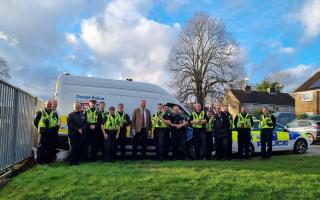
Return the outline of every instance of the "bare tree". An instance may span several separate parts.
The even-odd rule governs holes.
[[[3,79],[11,77],[9,75],[9,71],[8,66],[6,62],[3,58],[0,57],[0,80],[5,80]]]
[[[173,78],[172,84],[176,87],[177,93],[177,97],[180,101],[185,102],[195,100],[203,105],[205,97],[209,96],[221,99],[224,95],[227,88],[233,87],[238,81],[243,71],[238,61],[239,49],[238,44],[232,39],[230,35],[226,33],[225,26],[215,18],[203,13],[195,13],[191,19],[187,23],[181,32],[177,44],[172,48],[167,65],[170,72]]]

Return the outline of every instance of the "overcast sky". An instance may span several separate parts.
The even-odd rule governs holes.
[[[285,72],[294,80],[291,84],[286,86],[285,91],[291,91],[308,78],[320,68],[320,1],[314,0],[271,0],[267,1],[243,0],[200,0],[196,1],[174,0],[112,0],[108,1],[64,0],[0,0],[0,57],[4,58],[10,67],[11,83],[35,95],[42,97],[51,96],[54,92],[54,84],[59,73],[66,72],[76,75],[121,79],[131,78],[134,80],[155,83],[165,87],[169,79],[164,69],[170,49],[176,41],[179,32],[195,11],[203,11],[221,20],[226,26],[227,30],[240,45],[242,53],[240,59],[244,60],[244,69],[252,84],[261,81],[264,77],[274,73]]]

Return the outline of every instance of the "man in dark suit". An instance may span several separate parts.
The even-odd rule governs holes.
[[[152,127],[151,116],[150,112],[146,107],[146,100],[141,100],[140,105],[140,107],[134,110],[133,113],[131,127],[132,125],[133,134],[134,138],[133,143],[133,152],[132,150],[133,159],[137,159],[137,148],[138,142],[141,146],[141,158],[143,159],[145,158],[146,148],[146,144],[148,136],[150,136]]]

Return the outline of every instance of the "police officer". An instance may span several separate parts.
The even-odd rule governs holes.
[[[240,159],[247,158],[245,159],[250,159],[249,150],[251,138],[251,129],[253,125],[253,120],[250,114],[246,112],[248,111],[247,110],[245,106],[243,106],[241,107],[241,111],[235,118],[234,123],[238,133],[238,151],[239,157]],[[245,149],[245,158],[243,155],[243,149]]]
[[[121,159],[124,159],[126,155],[126,150],[127,138],[126,133],[127,135],[127,128],[131,123],[130,118],[128,114],[124,112],[124,105],[121,103],[119,103],[118,106],[118,111],[116,112],[117,118],[119,121],[120,127],[119,138],[117,139],[117,143],[120,144],[121,154]]]
[[[170,124],[170,120],[164,118],[166,118],[165,112],[163,112],[163,105],[160,103],[158,103],[157,106],[157,112],[153,115],[152,119],[152,123],[154,130],[154,135],[156,150],[157,154],[157,158],[160,160],[164,160],[166,157],[166,135],[167,125]]]
[[[224,160],[229,160],[230,158],[230,152],[228,146],[228,134],[230,126],[230,122],[229,118],[226,114],[225,112],[221,112],[221,107],[218,105],[215,110],[216,110],[216,114],[214,116],[214,126],[213,124],[215,137],[216,153],[216,159],[219,160],[226,159]]]
[[[38,111],[34,119],[34,125],[38,128],[38,132],[40,136],[39,146],[37,150],[37,163],[40,164],[47,164],[53,162],[55,159],[54,155],[55,153],[55,148],[54,150],[55,144],[54,145],[55,139],[55,134],[56,128],[58,121],[58,117],[56,113],[52,111],[52,102],[50,101],[46,101],[45,104],[45,108]]]
[[[167,128],[165,130],[165,140],[166,138],[165,145],[165,159],[169,158],[168,157],[169,147],[170,149],[171,143],[171,133],[170,126],[169,126],[171,122],[170,121],[172,113],[169,109],[168,105],[163,105],[163,113],[164,113],[162,118],[163,118],[165,123],[167,124]]]
[[[81,148],[83,143],[84,137],[84,133],[87,127],[87,124],[86,117],[81,111],[81,107],[80,103],[74,103],[73,108],[73,112],[71,112],[68,116],[67,120],[68,130],[68,135],[70,142],[71,149],[69,159],[69,164],[71,165],[75,165],[79,164],[80,159],[81,155]]]
[[[183,118],[183,117],[180,113],[180,109],[176,104],[173,108],[173,113],[170,118],[170,123],[172,140],[173,150],[173,158],[176,159],[181,159],[183,160],[187,158],[187,143],[186,145],[187,140],[186,133],[186,129],[188,124],[187,120]]]
[[[94,100],[90,100],[89,103],[89,107],[85,112],[86,117],[88,125],[87,129],[85,133],[86,135],[86,139],[84,147],[84,160],[88,160],[88,152],[90,152],[89,155],[89,160],[92,161],[96,161],[97,159],[97,152],[99,137],[98,133],[99,134],[98,130],[99,126],[98,121],[98,112],[96,109],[96,101]]]
[[[116,155],[117,146],[116,145],[116,139],[119,137],[120,129],[119,119],[117,119],[117,115],[115,113],[115,109],[112,105],[110,108],[109,106],[109,112],[106,117],[106,121],[105,121],[104,125],[101,125],[101,128],[104,135],[104,161],[113,161]]]
[[[58,138],[59,129],[61,125],[61,121],[59,112],[57,110],[57,102],[58,104],[57,100],[53,99],[55,100],[52,100],[52,111],[53,111],[57,114],[58,118],[58,122],[56,128],[55,127],[54,142],[54,152],[53,157],[56,159],[57,156],[56,155],[58,144],[58,140],[59,136]]]
[[[208,122],[206,124],[206,138],[207,144],[206,155],[206,159],[209,160],[210,160],[212,156],[213,146],[213,132],[214,118],[212,109],[207,111]]]
[[[275,117],[271,114],[270,114],[268,109],[267,107],[263,107],[262,110],[263,116],[262,114],[261,119],[259,125],[259,126],[261,129],[261,151],[262,159],[270,159],[272,152],[272,144],[273,130],[275,127],[276,122]],[[266,144],[268,148],[266,152]]]
[[[231,113],[230,114],[228,105],[224,105],[223,108],[223,112],[225,113],[229,120],[230,126],[228,130],[228,147],[230,158],[232,154],[232,129],[234,129],[233,117]]]
[[[194,107],[195,109],[194,113],[193,111],[190,120],[190,122],[193,128],[193,134],[195,146],[195,150],[196,158],[199,159],[204,159],[206,155],[206,140],[205,125],[207,121],[207,116],[204,111],[201,111],[201,105],[200,103],[196,103]]]
[[[99,126],[103,125],[103,120],[107,117],[105,116],[109,113],[105,111],[105,103],[106,102],[102,101],[100,103],[99,101],[98,114],[98,127],[101,127]],[[97,151],[102,151],[103,153],[104,149],[104,136],[102,130],[100,129],[102,128],[97,128],[98,138],[98,146]]]

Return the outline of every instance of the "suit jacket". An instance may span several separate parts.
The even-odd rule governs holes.
[[[135,131],[137,133],[141,131],[142,123],[141,109],[140,108],[136,108],[133,113],[131,126]],[[151,116],[150,111],[147,109],[145,109],[146,117],[145,115],[146,125],[145,123],[147,131],[151,131],[152,127]]]

